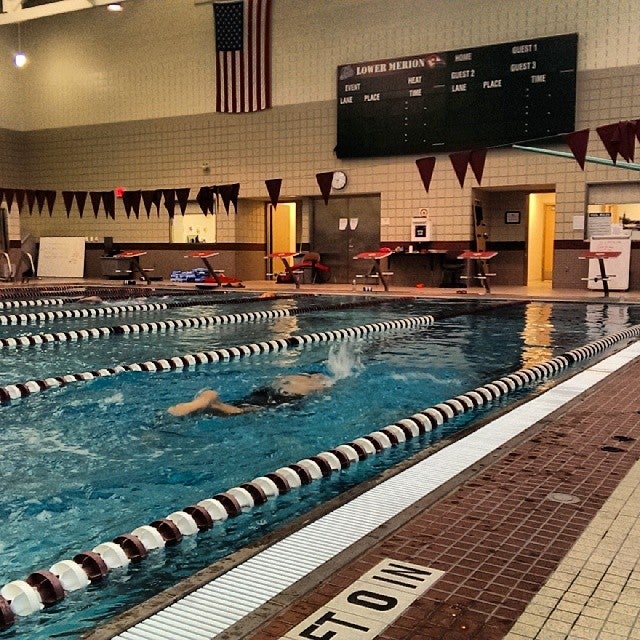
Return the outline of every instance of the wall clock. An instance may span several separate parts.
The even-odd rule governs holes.
[[[346,187],[347,182],[347,178],[346,174],[342,171],[336,171],[333,173],[333,177],[331,185],[332,189],[336,190],[340,190]]]

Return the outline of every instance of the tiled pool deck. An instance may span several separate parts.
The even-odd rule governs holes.
[[[443,576],[377,637],[383,640],[487,640],[495,638],[557,640],[564,638],[610,640],[640,638],[640,438],[640,398],[636,392],[640,371],[640,360],[635,360],[530,429],[515,448],[505,447],[498,457],[436,502],[416,509],[410,520],[345,565],[335,562],[335,567],[317,586],[307,580],[308,592],[282,608],[278,614],[246,637],[239,628],[219,637],[273,640],[280,638],[384,558],[406,561],[445,571]]]
[[[374,637],[387,640],[589,639],[606,640],[640,639],[640,392],[640,358],[636,358],[540,421],[444,486],[442,490],[418,501],[372,535],[343,552],[243,620],[214,637],[226,640],[274,640],[282,638],[308,638],[314,640],[355,640]],[[376,636],[365,635],[353,626],[311,627],[301,636],[299,626],[385,558],[444,571],[442,576]],[[90,637],[108,638],[123,630],[105,629]],[[187,625],[175,638],[189,637]]]

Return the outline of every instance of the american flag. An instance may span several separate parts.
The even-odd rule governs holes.
[[[271,0],[237,0],[228,2],[214,2],[216,49],[216,111],[233,113],[250,112],[271,108],[271,43],[270,34],[271,12]]]

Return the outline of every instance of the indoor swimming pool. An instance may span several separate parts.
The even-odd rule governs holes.
[[[0,386],[25,390],[27,381],[225,349],[231,355],[223,361],[177,367],[164,371],[125,370],[60,386],[47,385],[1,404],[4,447],[0,467],[4,488],[0,501],[0,587],[30,575],[213,496],[356,439],[514,372],[548,361],[568,351],[640,324],[640,308],[628,304],[535,302],[513,304],[468,300],[391,299],[352,309],[349,297],[320,298],[315,296],[230,304],[198,301],[198,306],[135,312],[135,316],[66,319],[0,326],[0,338],[201,316],[239,314],[234,322],[168,330],[140,331],[44,344],[4,347]],[[329,476],[291,490],[165,548],[153,550],[140,562],[110,570],[101,581],[67,593],[57,604],[18,618],[0,637],[73,638],[260,537],[305,512],[463,428],[504,409],[508,403],[536,390],[532,384],[448,420],[441,426],[353,464]],[[332,380],[328,389],[296,401],[236,416],[193,415],[178,419],[167,414],[167,407],[190,399],[205,387],[217,390],[224,402],[237,402],[279,377],[294,373],[323,373]],[[243,317],[250,312],[305,309],[309,312],[267,318]],[[279,349],[250,348],[275,339],[288,346]],[[320,337],[303,344],[285,342],[291,335]]]

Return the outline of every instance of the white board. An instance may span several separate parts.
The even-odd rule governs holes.
[[[39,243],[37,274],[40,277],[77,277],[82,278],[84,274],[85,242],[85,237],[41,237]]]
[[[629,236],[593,236],[590,240],[589,250],[596,252],[614,252],[621,251],[620,256],[604,260],[605,269],[608,276],[615,276],[608,280],[608,286],[610,290],[627,290],[629,286],[630,257],[631,241]],[[603,285],[601,280],[594,281],[593,278],[600,276],[600,268],[598,259],[589,259],[589,274],[588,289],[603,290]]]

